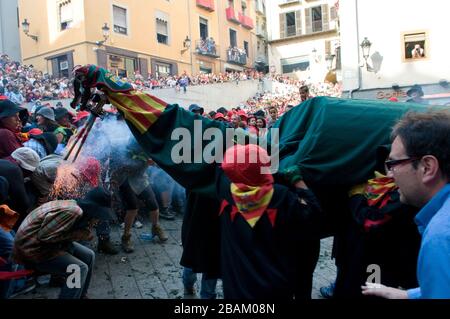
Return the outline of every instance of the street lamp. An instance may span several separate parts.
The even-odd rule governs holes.
[[[367,61],[370,55],[370,52],[372,44],[367,38],[366,36],[360,45],[360,46],[362,50],[364,61],[365,59],[365,64],[367,71],[372,72],[374,72],[374,70],[368,63],[368,61]],[[364,67],[364,65],[360,66],[363,67]]]
[[[107,23],[106,22],[102,28],[103,39],[104,38],[102,41],[96,41],[96,45],[100,46],[104,44],[108,39],[110,34],[110,29]]]
[[[29,30],[30,24],[27,20],[26,17],[22,23],[22,27],[24,34],[31,38],[37,42],[38,40],[38,36],[29,34]]]
[[[190,41],[189,36],[186,36],[186,37],[183,42],[183,50],[182,48],[181,53],[183,53],[188,50],[190,49],[191,45],[191,39]]]

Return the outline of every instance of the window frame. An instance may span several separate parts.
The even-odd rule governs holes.
[[[129,10],[127,6],[122,4],[114,3],[113,3],[111,7],[112,13],[112,30],[115,34],[123,36],[130,36],[130,25]],[[117,31],[116,30],[115,18],[114,13],[114,7],[116,7],[125,10],[125,14],[126,24],[125,33]],[[123,28],[124,27],[118,26],[119,28]]]
[[[415,30],[413,31],[402,32],[401,35],[401,42],[400,40],[401,48],[402,62],[407,63],[412,63],[421,61],[425,61],[430,59],[429,38],[429,31],[427,30]],[[412,35],[417,35],[419,34],[424,34],[424,45],[423,47],[425,56],[420,58],[407,58],[406,56],[407,48],[406,50],[406,45],[408,42],[413,43],[412,41],[405,41],[405,37]]]

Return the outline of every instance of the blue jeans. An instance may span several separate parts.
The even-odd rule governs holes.
[[[201,299],[216,299],[216,291],[217,279],[207,279],[206,274],[202,274],[202,277],[200,295]],[[188,288],[193,287],[197,280],[197,274],[195,273],[189,268],[184,267],[182,276],[184,288]]]
[[[80,276],[79,281],[80,285],[77,287],[69,287],[68,284],[73,281],[67,282],[61,289],[59,297],[61,299],[80,299],[87,294],[92,274],[92,272],[95,260],[95,253],[90,249],[73,241],[72,247],[68,252],[63,255],[54,258],[34,265],[35,269],[41,272],[52,274],[60,275],[67,277],[73,273],[68,273],[68,266],[75,265],[79,267],[80,273],[79,271]]]
[[[1,257],[8,262],[7,264],[0,266],[0,271],[13,271],[15,266],[13,263],[9,262],[9,259],[12,252],[14,241],[14,233],[4,231],[0,226],[0,257]],[[13,289],[12,284],[14,280],[8,280],[4,281],[0,281],[0,299],[7,299],[11,293]]]

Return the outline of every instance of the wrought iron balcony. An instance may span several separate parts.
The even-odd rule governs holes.
[[[196,41],[195,52],[200,55],[208,56],[216,58],[220,57],[220,52],[219,47],[214,41],[211,37],[206,39],[201,39]]]
[[[228,48],[227,51],[227,61],[231,63],[242,65],[246,65],[247,63],[247,55],[245,50],[240,48],[234,47],[232,48]]]

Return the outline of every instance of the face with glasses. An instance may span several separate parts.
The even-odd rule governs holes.
[[[393,177],[398,187],[399,187],[400,201],[406,204],[421,207],[423,200],[424,190],[422,182],[421,171],[419,168],[421,159],[420,158],[408,156],[404,145],[400,137],[396,137],[393,142],[390,154],[388,159],[385,163],[388,174],[389,177]]]

